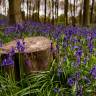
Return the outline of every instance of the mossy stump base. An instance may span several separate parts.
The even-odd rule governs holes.
[[[50,49],[51,41],[45,37],[39,36],[35,37],[32,37],[24,38],[25,45],[25,49],[24,52],[19,52],[16,50],[15,49],[15,54],[12,58],[14,59],[14,68],[16,77],[18,77],[18,80],[21,74],[22,73],[26,73],[28,74],[34,71],[43,71],[48,69],[48,65],[50,61],[51,63],[52,58],[51,57],[52,55]],[[1,56],[2,60],[5,58],[7,53],[11,51],[10,50],[12,47],[16,49],[16,46],[17,40],[14,40],[10,42],[3,45],[1,54],[2,54]],[[22,41],[20,38],[19,41]]]

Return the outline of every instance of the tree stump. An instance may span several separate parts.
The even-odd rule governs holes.
[[[46,38],[41,36],[36,36],[38,37],[32,37],[24,38],[25,45],[25,49],[24,52],[19,52],[16,48],[17,40],[14,40],[8,43],[3,45],[1,53],[2,54],[1,56],[4,60],[5,55],[10,52],[10,49],[13,48],[15,49],[15,54],[12,58],[14,59],[14,67],[16,78],[17,76],[19,80],[20,75],[23,73],[28,73],[28,74],[34,71],[38,71],[47,70],[48,68],[49,61],[50,63],[52,59],[51,56],[52,56],[51,53],[50,49],[51,43],[51,41],[50,40]],[[20,42],[23,40],[19,39]]]

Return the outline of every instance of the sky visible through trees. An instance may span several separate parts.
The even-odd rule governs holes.
[[[0,14],[2,14],[7,15],[8,7],[9,7],[8,4],[8,0],[4,0],[6,1],[2,3],[4,4],[0,5]],[[59,5],[58,14],[59,16],[64,13],[64,8],[62,2],[63,4],[64,0],[59,0]],[[44,15],[44,2],[43,1],[45,0],[41,0],[40,7],[40,14],[41,16]],[[26,3],[22,4],[21,5],[21,9],[25,11],[25,15],[27,15],[27,7]],[[79,1],[81,0],[77,0],[76,5],[79,7],[75,10],[77,10],[76,13],[77,16],[78,14],[78,13],[81,7],[80,4],[80,2],[83,0]],[[74,0],[68,0],[71,1],[71,4],[74,4]],[[48,9],[51,9],[49,8],[47,8],[47,15],[48,15],[49,11]],[[72,13],[69,13],[69,17],[71,14]],[[92,0],[90,2],[91,5]],[[32,3],[34,4],[36,2]],[[48,7],[48,5],[46,6]],[[6,9],[6,13],[5,11]],[[26,1],[27,0],[25,0],[25,1]],[[5,7],[6,7],[6,8],[5,9]],[[33,1],[34,1],[34,0],[33,0]]]

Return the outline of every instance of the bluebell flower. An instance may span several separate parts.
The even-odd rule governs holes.
[[[79,66],[81,62],[81,59],[78,55],[77,58],[76,62],[77,60],[76,64],[77,62],[77,66]]]
[[[57,76],[59,77],[59,81],[61,76],[63,72],[63,71],[60,65],[57,70]]]
[[[4,46],[3,45],[3,43],[1,39],[0,41],[0,47]]]
[[[64,63],[67,59],[67,57],[64,57]]]
[[[78,49],[79,47],[78,46],[74,46],[73,49]]]
[[[79,48],[76,52],[75,56],[76,55],[77,57],[77,55],[81,57],[82,55],[82,50]]]
[[[15,48],[13,47],[11,47],[9,54],[9,56],[13,56],[15,53]]]
[[[80,72],[76,72],[75,75],[75,79],[78,80],[80,79],[80,75],[81,73]]]
[[[87,59],[85,57],[84,59],[84,64],[88,63],[87,62]]]
[[[7,59],[6,58],[2,61],[2,65],[7,65]]]
[[[92,78],[96,79],[96,66],[95,66],[90,70],[90,74],[94,77]]]
[[[53,89],[54,93],[59,93],[60,92],[60,88],[55,88]]]
[[[20,40],[18,40],[16,46],[17,50],[20,52],[24,52],[25,48],[25,43],[24,42],[20,42]]]
[[[73,86],[75,82],[73,79],[73,78],[70,77],[70,79],[69,77],[67,82],[69,86]]]
[[[89,78],[85,76],[82,78],[85,82],[85,83],[89,85],[90,83],[91,85],[91,82]]]
[[[10,57],[5,58],[2,62],[2,66],[9,65],[14,65],[14,59],[13,61],[12,57],[8,56]]]
[[[12,57],[8,57],[7,60],[7,64],[9,65],[13,65],[14,63],[14,59],[13,61]]]

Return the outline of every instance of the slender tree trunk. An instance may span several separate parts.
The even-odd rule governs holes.
[[[51,21],[54,26],[54,0],[52,0],[52,21]]]
[[[55,1],[57,2],[56,4],[57,14],[56,12],[57,17],[56,15],[57,18],[56,20],[58,23],[58,10],[59,4],[59,0]]]
[[[89,26],[90,23],[89,22],[90,20],[89,15],[90,11],[89,13],[90,5],[89,7],[90,0],[84,0],[84,4],[83,13],[83,26]]]
[[[46,22],[46,14],[47,8],[46,4],[47,4],[46,0],[45,1],[45,6],[44,13],[45,13],[44,20],[45,24]]]
[[[57,10],[56,6],[57,8],[56,3],[57,3],[56,0],[55,1],[54,3],[55,7],[55,23],[56,21],[57,16],[56,18],[57,13],[56,15],[57,11]]]
[[[55,18],[56,24],[58,21],[58,6],[59,0],[55,0]]]
[[[71,0],[70,1],[70,10],[71,18],[71,22],[68,22],[72,24],[72,7]]]
[[[75,26],[76,20],[75,21],[76,17],[75,19],[76,8],[75,10],[76,6],[75,2],[76,4],[75,0],[74,1],[73,12],[74,16],[72,18],[72,25]]]
[[[65,25],[68,25],[68,0],[65,0],[64,6],[65,12],[64,16],[65,15],[64,17],[65,19],[64,22],[65,20]]]
[[[22,21],[21,8],[21,0],[9,0],[9,24],[12,24],[21,23]],[[17,7],[17,5],[18,5],[18,6]]]
[[[27,1],[27,20],[29,19],[29,15],[28,8],[29,10],[28,4],[29,6],[28,0]]]
[[[48,11],[49,9],[48,17],[49,17],[48,21],[50,24],[51,19],[50,21],[51,17],[51,1],[49,0],[48,3]]]
[[[37,20],[38,19],[37,21],[41,21],[39,20],[39,16],[40,6],[40,0],[38,0],[37,5],[38,5],[37,10],[38,16]]]
[[[93,16],[94,4],[94,0],[92,0],[91,12],[90,17],[90,23],[93,23]]]
[[[82,9],[80,9],[79,14],[79,25],[82,25]]]

